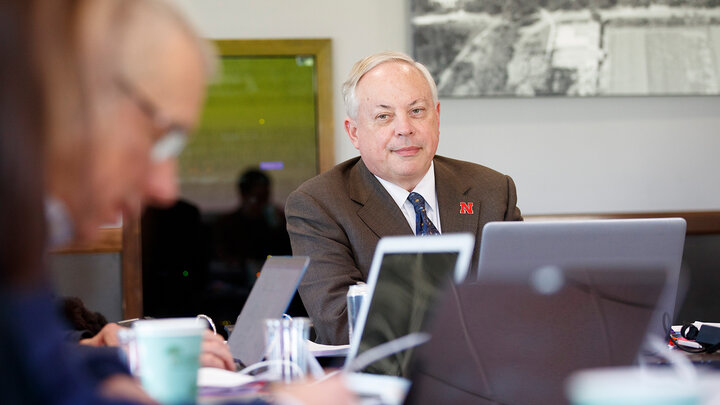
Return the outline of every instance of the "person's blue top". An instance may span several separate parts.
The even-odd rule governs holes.
[[[66,342],[67,328],[58,317],[52,295],[48,289],[21,293],[0,288],[0,359],[0,396],[2,404],[42,404],[47,405],[120,404],[124,402],[106,400],[98,395],[98,384],[108,376],[119,373],[128,374],[127,368],[119,355],[118,349],[86,347]]]

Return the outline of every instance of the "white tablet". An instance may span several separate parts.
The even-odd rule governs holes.
[[[468,272],[474,246],[474,236],[470,234],[444,234],[431,236],[397,236],[382,238],[377,246],[368,276],[368,294],[360,309],[345,365],[348,367],[356,356],[371,348],[407,334],[420,331],[435,306],[438,296],[446,284],[453,280],[457,283],[464,281]],[[402,376],[406,375],[412,350],[407,350],[381,360],[367,367],[364,371],[379,374],[398,375]]]

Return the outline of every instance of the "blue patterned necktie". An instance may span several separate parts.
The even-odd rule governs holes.
[[[415,192],[411,192],[408,197],[408,199],[413,206],[416,214],[416,235],[435,235],[440,233],[428,217],[426,211],[424,198],[419,194]]]

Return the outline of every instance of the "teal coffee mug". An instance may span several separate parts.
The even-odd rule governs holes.
[[[169,318],[165,319],[136,321],[133,325],[130,350],[134,352],[135,364],[131,365],[134,371],[139,377],[143,387],[152,398],[163,404],[191,404],[196,402],[197,390],[197,376],[202,343],[202,337],[207,325],[204,321],[193,318]]]

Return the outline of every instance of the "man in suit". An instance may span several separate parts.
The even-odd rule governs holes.
[[[376,245],[381,237],[393,235],[429,235],[444,232],[469,232],[477,235],[472,267],[477,265],[481,230],[486,222],[523,219],[516,205],[516,190],[511,178],[485,167],[435,155],[439,139],[439,120],[440,106],[434,81],[425,67],[402,53],[385,52],[370,56],[356,63],[343,86],[347,117],[344,122],[345,130],[360,156],[341,163],[334,168],[306,182],[289,196],[286,206],[288,228],[294,255],[309,255],[312,260],[299,288],[299,293],[314,323],[319,343],[343,344],[348,342],[346,303],[345,295],[350,285],[366,280]]]

